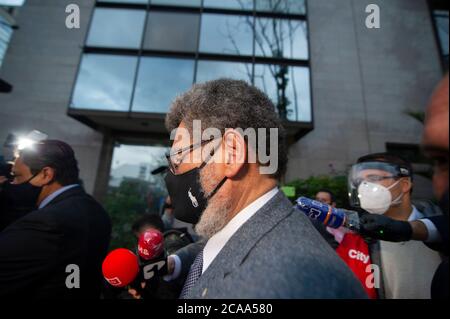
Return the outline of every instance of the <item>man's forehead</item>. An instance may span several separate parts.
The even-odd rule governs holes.
[[[175,133],[173,137],[173,148],[177,148],[177,149],[181,148],[186,147],[194,143],[198,143],[202,141],[202,132],[201,127],[195,127],[195,126],[191,129],[187,127],[184,123],[185,122],[181,122],[177,129],[176,127]]]
[[[318,192],[316,195],[316,197],[328,197],[326,198],[331,199],[331,195],[327,192],[321,191],[322,192]]]

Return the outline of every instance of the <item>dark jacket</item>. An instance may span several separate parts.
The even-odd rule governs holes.
[[[0,297],[28,299],[36,299],[59,298],[63,299],[76,298],[99,298],[102,280],[101,269],[102,262],[107,253],[111,231],[111,223],[108,215],[101,205],[97,202],[80,187],[75,187],[60,194],[42,209],[33,211],[15,222],[0,233]],[[68,265],[78,265],[80,272],[80,288],[67,289],[66,282],[69,275],[76,273],[72,270],[66,273]],[[69,282],[75,282],[69,278]]]

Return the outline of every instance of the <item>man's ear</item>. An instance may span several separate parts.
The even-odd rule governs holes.
[[[223,136],[224,148],[223,160],[225,165],[225,175],[230,178],[236,176],[247,161],[247,146],[244,137],[237,131],[233,129],[228,129]]]
[[[53,168],[49,167],[44,167],[41,171],[39,180],[39,184],[43,186],[47,185],[54,181],[55,174],[55,170]]]
[[[402,187],[402,192],[405,193],[410,193],[410,192],[412,188],[412,182],[410,178],[403,178],[401,183]]]

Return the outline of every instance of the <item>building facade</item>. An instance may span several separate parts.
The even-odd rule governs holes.
[[[286,181],[315,175],[344,172],[360,155],[388,150],[415,155],[423,125],[409,114],[423,112],[434,87],[448,66],[448,7],[444,1],[406,0],[111,0],[30,0],[13,3],[0,0],[2,22],[5,31],[0,30],[0,76],[4,89],[0,96],[0,139],[4,139],[9,133],[20,134],[36,129],[72,145],[78,158],[86,190],[103,199],[111,181],[118,183],[114,172],[125,171],[122,166],[136,166],[126,170],[138,172],[136,177],[154,182],[148,173],[143,174],[144,159],[163,154],[168,144],[168,134],[164,128],[164,115],[174,97],[186,90],[193,84],[220,77],[243,79],[259,87],[271,97],[288,130],[290,143],[289,164]],[[374,3],[380,8],[380,28],[368,28],[365,20],[372,12],[366,12],[367,6]],[[79,6],[80,28],[68,28],[65,21],[71,13],[65,10],[70,3]],[[152,158],[156,164],[162,164],[158,158]],[[156,152],[146,152],[152,146]]]

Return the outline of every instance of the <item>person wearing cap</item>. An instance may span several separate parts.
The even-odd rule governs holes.
[[[351,169],[349,176],[349,192],[350,204],[372,215],[362,215],[361,220],[363,221],[369,216],[381,216],[396,221],[410,222],[427,219],[433,215],[440,214],[440,209],[427,209],[419,208],[412,203],[411,197],[413,186],[413,171],[410,163],[400,157],[386,153],[379,153],[361,157]],[[430,289],[433,276],[441,260],[440,254],[432,250],[421,241],[402,241],[401,237],[396,238],[395,232],[387,234],[389,238],[383,238],[383,234],[376,235],[369,246],[372,262],[380,267],[381,275],[378,294],[380,298],[396,299],[410,298],[427,299],[431,298]],[[431,223],[430,240],[435,242],[439,237],[439,233]]]

